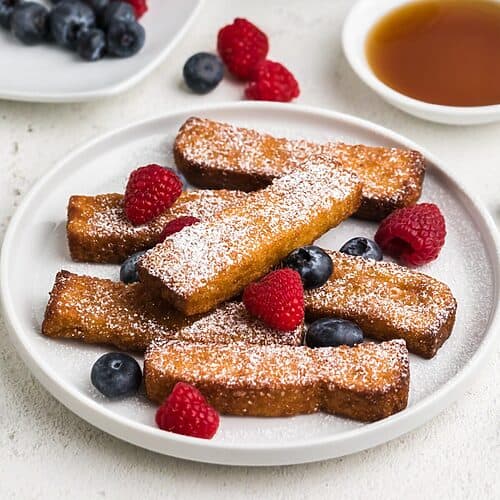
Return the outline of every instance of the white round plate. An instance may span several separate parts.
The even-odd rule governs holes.
[[[222,417],[219,431],[213,440],[196,439],[161,431],[154,424],[154,408],[142,394],[134,398],[112,402],[100,397],[89,382],[90,369],[97,357],[110,349],[45,338],[40,333],[41,321],[55,274],[62,269],[118,280],[119,266],[79,264],[70,261],[65,236],[65,216],[68,197],[73,194],[93,194],[122,191],[129,173],[137,166],[153,162],[173,167],[172,142],[180,125],[191,115],[203,116],[291,137],[303,137],[320,141],[335,140],[422,149],[397,134],[368,122],[341,114],[297,106],[262,103],[236,103],[179,112],[133,125],[95,140],[71,154],[41,180],[25,198],[12,220],[5,237],[1,259],[1,291],[6,321],[16,348],[32,372],[52,394],[75,413],[106,432],[137,445],[165,454],[199,461],[237,465],[264,465],[301,463],[345,455],[388,441],[424,423],[458,396],[481,366],[492,347],[494,324],[498,327],[499,264],[498,259],[499,247],[494,225],[484,208],[474,201],[435,158],[425,152],[429,165],[422,199],[436,202],[444,212],[448,229],[446,244],[438,260],[421,270],[449,284],[458,300],[458,318],[453,334],[433,360],[425,360],[411,356],[411,393],[408,408],[400,413],[377,423],[364,424],[324,414],[279,418]],[[348,238],[358,235],[373,236],[377,224],[350,219],[321,238],[322,245],[336,249]]]
[[[25,46],[6,30],[0,29],[0,68],[9,68],[9,71],[0,71],[0,98],[11,100],[39,102],[80,102],[115,95],[128,89],[139,82],[161,63],[184,33],[200,8],[203,0],[149,0],[149,10],[140,20],[146,31],[146,43],[142,50],[135,56],[123,59],[106,57],[99,61],[91,63],[82,60],[74,53],[52,44],[43,44],[32,47]]]

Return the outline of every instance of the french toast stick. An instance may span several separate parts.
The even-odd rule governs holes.
[[[203,220],[209,219],[217,212],[240,200],[246,196],[244,192],[221,190],[197,190],[183,192],[179,198],[170,209],[147,224],[135,226],[128,221],[123,210],[123,195],[115,193],[92,196],[71,196],[68,203],[67,238],[71,256],[74,261],[98,263],[121,263],[132,254],[139,251],[148,249],[155,245],[165,225],[172,220],[181,216],[193,216]]]
[[[140,352],[144,351],[153,339],[179,340],[208,343],[223,343],[244,342],[254,344],[281,344],[298,345],[302,344],[304,332],[303,324],[290,332],[279,332],[266,326],[258,320],[250,317],[242,303],[226,303],[205,316],[186,318],[176,311],[168,308],[163,302],[150,296],[141,283],[126,284],[109,280],[73,274],[67,271],[62,271],[57,274],[42,326],[42,333],[48,337],[74,339],[82,342],[111,345],[119,349]]]
[[[409,351],[426,358],[432,358],[450,335],[455,321],[457,303],[449,287],[436,279],[393,263],[376,261],[346,255],[339,252],[327,251],[333,262],[333,273],[328,282],[318,289],[305,291],[305,307],[307,319],[313,320],[324,317],[338,317],[352,321],[359,325],[367,337],[379,340],[404,339]]]
[[[152,298],[141,283],[129,285],[62,271],[57,275],[43,326],[43,333],[51,337],[72,338],[85,342],[107,344],[126,350],[143,351],[154,337],[194,341],[230,343],[230,342],[269,343],[297,345],[302,343],[303,327],[294,332],[278,333],[248,316],[241,303],[227,303],[204,316],[187,319],[168,308],[162,301]],[[433,357],[452,331],[456,313],[456,301],[448,287],[438,280],[395,264],[368,260],[327,250],[334,264],[334,271],[329,281],[320,288],[305,292],[306,315],[309,320],[334,316],[353,321],[361,327],[367,337],[379,340],[404,339],[409,351],[426,358]]]
[[[170,304],[187,315],[191,315],[211,310],[218,304],[235,296],[248,284],[263,276],[295,248],[310,243],[353,213],[359,207],[361,186],[357,178],[353,173],[342,170],[331,170],[327,165],[311,164],[306,168],[275,180],[265,189],[249,194],[242,204],[225,209],[214,216],[212,220],[187,227],[181,231],[170,236],[145,254],[138,263],[139,278],[149,290],[154,290]]]
[[[354,171],[363,185],[361,204],[355,215],[360,218],[379,221],[396,209],[414,204],[420,198],[425,169],[424,157],[417,151],[380,147],[334,143],[319,144],[310,141],[279,138],[253,130],[201,118],[192,117],[181,126],[174,145],[174,155],[177,166],[190,183],[198,187],[217,189],[223,188],[250,191],[265,187],[275,178],[293,172],[303,164],[320,160],[332,166]]]
[[[363,421],[374,421],[388,416],[405,408],[407,404],[409,384],[409,367],[408,352],[402,339],[380,344],[364,343],[354,347],[346,347],[313,349],[303,346],[253,346],[246,344],[212,345],[183,342],[153,342],[145,354],[144,375],[146,392],[149,400],[161,404],[177,382],[182,381],[196,386],[216,409],[223,414],[268,417],[280,417],[321,411]]]

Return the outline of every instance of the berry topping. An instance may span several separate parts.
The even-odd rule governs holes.
[[[362,237],[356,237],[349,240],[340,248],[340,252],[349,255],[362,257],[366,259],[372,259],[378,261],[382,261],[383,257],[382,251],[377,243],[372,240]]]
[[[23,0],[0,0],[0,26],[6,29],[10,29],[11,25],[11,17],[15,7],[23,3]]]
[[[134,9],[137,20],[138,19],[144,15],[148,10],[147,1],[145,0],[123,0],[126,2],[130,4]]]
[[[156,423],[160,429],[188,436],[210,439],[214,436],[219,426],[219,416],[215,409],[208,404],[203,396],[195,387],[183,382],[178,382],[174,387],[172,391],[165,401],[158,409],[156,413]]]
[[[182,216],[167,223],[162,232],[159,238],[159,242],[163,242],[167,237],[182,230],[183,228],[201,222],[197,217],[187,216]]]
[[[123,1],[112,1],[105,8],[102,13],[101,23],[104,28],[108,28],[114,21],[132,22],[136,22],[135,12],[133,8],[130,4]]]
[[[131,173],[126,189],[124,203],[124,207],[125,215],[132,224],[136,225],[143,224],[150,221],[172,206],[172,205],[180,195],[182,190],[182,183],[175,173],[171,170],[167,169],[155,164],[151,164],[137,169]]]
[[[301,324],[304,318],[304,297],[302,281],[299,273],[291,269],[281,269],[271,272],[260,281],[248,285],[245,289],[243,295],[243,301],[248,312],[262,321],[267,325],[280,331],[291,331]]]
[[[266,60],[259,63],[253,70],[251,76],[251,81],[245,89],[245,95],[248,99],[285,102],[288,102],[299,96],[300,92],[298,83],[292,73],[284,66],[280,63]]]
[[[132,56],[139,52],[144,45],[145,41],[145,30],[140,24],[135,21],[113,21],[108,28],[107,39],[108,52],[113,56],[123,58]]]
[[[355,324],[346,320],[334,318],[324,318],[316,321],[309,325],[306,335],[306,345],[313,348],[324,347],[337,347],[342,345],[353,346],[363,342],[363,331]]]
[[[108,5],[110,1],[111,0],[83,0],[94,12],[96,15],[100,15]]]
[[[52,10],[49,17],[50,21],[50,28],[53,39],[59,45],[73,49],[76,49],[78,37],[84,32],[94,27],[96,21],[94,12],[89,6],[82,2],[76,0],[72,1],[63,1],[56,5]]]
[[[125,260],[122,264],[120,268],[120,280],[126,284],[133,283],[139,281],[139,277],[137,269],[137,264],[140,259],[147,251],[140,251],[133,254]]]
[[[141,384],[142,376],[141,368],[135,359],[126,354],[122,353],[111,352],[100,357],[93,366],[91,372],[91,382],[101,393],[110,398],[118,397],[132,394],[136,392]]]
[[[200,52],[190,57],[186,62],[183,69],[183,75],[187,86],[194,92],[200,94],[204,94],[211,91],[219,84],[223,77],[224,70],[222,62],[216,55],[204,52]]]
[[[384,252],[398,259],[408,265],[418,266],[429,262],[437,258],[445,242],[446,230],[445,220],[440,210],[434,203],[423,203],[395,211],[382,221],[375,236],[375,240],[380,246]]]
[[[34,45],[42,42],[47,39],[49,30],[49,14],[47,9],[41,4],[32,2],[26,2],[16,6],[11,14],[10,19],[6,22],[10,22],[12,33],[23,43],[27,45]]]
[[[313,289],[322,286],[331,276],[333,269],[333,265],[331,257],[319,247],[310,245],[296,249],[287,256],[282,263],[284,267],[291,268],[298,272],[302,280],[303,285],[305,289]]]
[[[253,24],[246,19],[236,18],[233,23],[224,27],[219,31],[217,41],[217,49],[222,59],[231,73],[239,79],[246,80],[250,77],[251,72],[259,62],[265,59],[269,50],[269,45],[267,36]]]
[[[95,61],[100,59],[104,56],[106,48],[106,38],[105,33],[101,30],[94,28],[83,32],[79,37],[77,43],[77,51],[81,58],[88,61]]]

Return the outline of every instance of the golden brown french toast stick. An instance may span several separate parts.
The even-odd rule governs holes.
[[[243,344],[221,345],[212,345],[181,342],[153,343],[146,353],[144,371],[147,396],[155,403],[161,404],[177,382],[182,381],[196,386],[219,412],[230,415],[247,415],[263,417],[280,417],[322,411],[363,421],[374,421],[388,416],[405,408],[408,400],[409,378],[408,352],[403,341],[397,340],[380,344],[366,343],[353,347],[326,348],[314,349],[302,346],[252,346]]]
[[[57,275],[50,297],[42,327],[42,333],[48,337],[72,339],[87,343],[106,344],[114,346],[120,349],[140,352],[144,351],[153,339],[180,340],[202,343],[225,343],[244,342],[254,344],[273,344],[298,345],[302,344],[304,332],[303,324],[290,332],[279,332],[266,326],[258,320],[250,317],[242,303],[231,302],[222,305],[205,316],[186,318],[176,311],[168,308],[162,301],[151,297],[140,283],[126,284],[105,279],[78,275],[62,270]]]
[[[168,222],[182,216],[191,216],[208,221],[214,214],[236,202],[240,201],[246,196],[244,192],[221,190],[196,190],[183,192],[173,206],[148,224],[135,226],[126,219],[123,208],[123,195],[115,193],[92,196],[71,196],[68,205],[67,238],[71,256],[74,261],[100,263],[120,263],[135,252],[148,249],[156,245],[163,229]]]
[[[392,148],[336,143],[319,144],[310,141],[279,138],[253,130],[206,119],[193,117],[189,119],[182,125],[174,145],[174,153],[177,166],[190,183],[199,187],[217,189],[221,188],[251,191],[267,186],[273,179],[291,173],[306,163],[320,159],[334,168],[342,168],[356,172],[363,185],[362,200],[356,216],[371,220],[380,220],[396,209],[413,204],[420,198],[425,169],[424,157],[417,151]]]
[[[149,290],[156,290],[167,302],[187,315],[191,315],[211,310],[218,304],[235,296],[249,283],[261,277],[295,248],[310,243],[353,213],[359,207],[361,187],[359,181],[353,173],[342,170],[331,170],[327,165],[315,164],[286,176],[276,179],[269,187],[248,195],[244,203],[222,211],[211,220],[187,227],[172,235],[144,255],[138,264],[140,279]]]
[[[426,358],[432,358],[451,333],[455,320],[457,304],[455,298],[447,285],[433,278],[393,263],[370,260],[346,255],[342,253],[327,251],[332,258],[334,271],[328,282],[320,288],[305,292],[306,315],[310,320],[325,317],[338,317],[352,321],[359,325],[367,337],[379,340],[387,340],[400,338],[405,340],[409,351]]]

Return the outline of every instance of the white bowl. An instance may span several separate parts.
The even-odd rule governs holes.
[[[465,107],[438,105],[424,102],[399,93],[379,80],[372,70],[367,60],[365,50],[365,43],[368,34],[377,21],[390,11],[399,6],[408,3],[413,0],[361,0],[353,6],[344,23],[342,37],[343,49],[346,57],[354,71],[368,86],[388,102],[406,112],[420,118],[440,123],[457,125],[478,124],[500,121],[500,104],[496,105]]]

